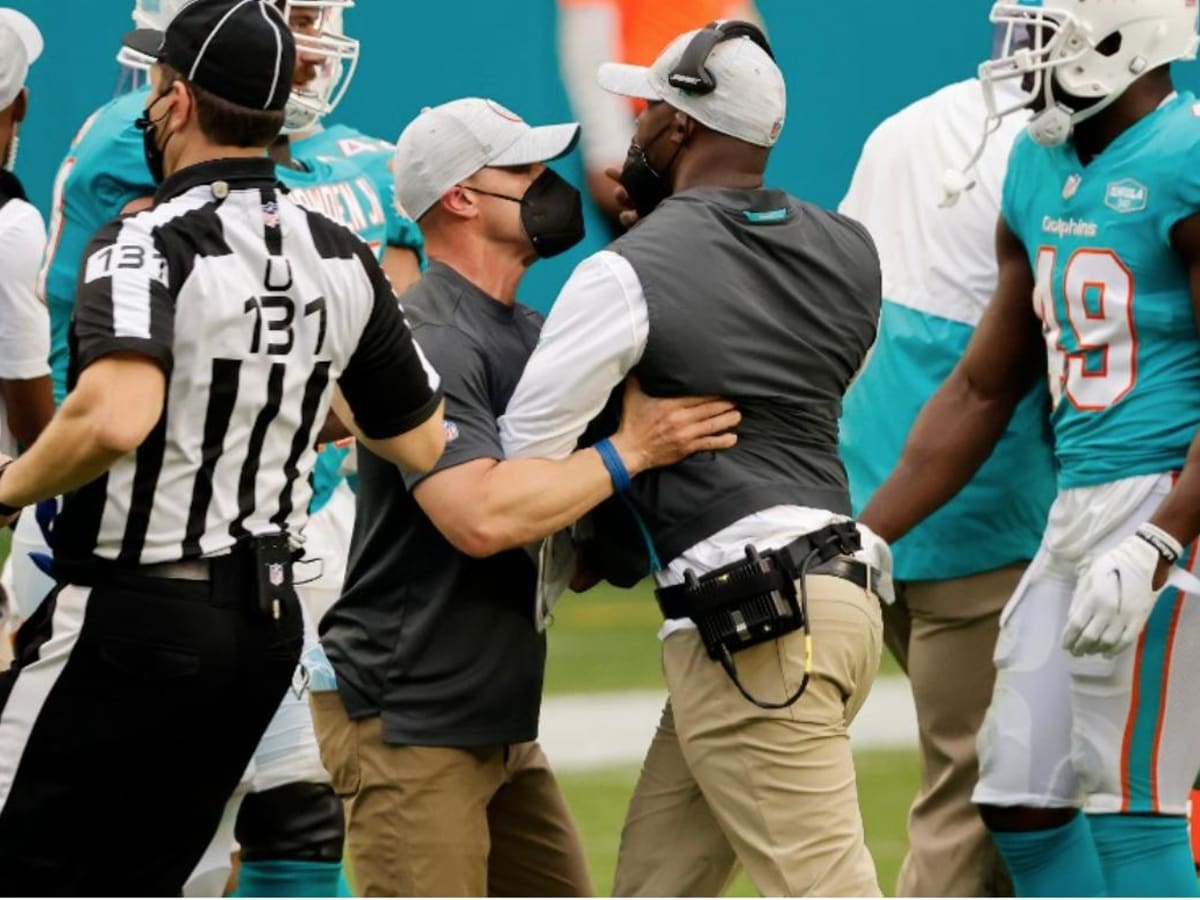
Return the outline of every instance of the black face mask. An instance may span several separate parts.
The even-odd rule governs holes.
[[[671,195],[672,190],[667,177],[684,145],[679,145],[661,174],[648,161],[648,152],[668,130],[669,125],[664,127],[643,147],[637,143],[636,138],[632,140],[619,180],[640,218],[648,216],[660,203]]]
[[[584,238],[584,224],[580,192],[548,167],[531,184],[520,198],[463,185],[466,190],[519,203],[522,224],[538,256],[548,258],[561,254],[578,244]]]
[[[144,156],[152,178],[155,184],[159,184],[165,179],[165,149],[170,140],[175,135],[169,134],[160,147],[157,141],[156,126],[170,115],[170,109],[157,119],[151,120],[150,111],[156,103],[167,95],[171,86],[152,99],[144,111],[143,116],[137,119],[134,124],[143,133]]]

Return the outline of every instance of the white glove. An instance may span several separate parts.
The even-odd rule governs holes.
[[[555,607],[570,584],[576,568],[577,555],[571,531],[568,527],[544,539],[537,548],[538,578],[535,599],[534,622],[538,632],[544,632]]]
[[[1155,589],[1152,584],[1156,569],[1163,558],[1158,549],[1141,536],[1135,534],[1127,537],[1115,548],[1103,554],[1092,563],[1076,586],[1062,640],[1062,646],[1074,655],[1101,654],[1111,658],[1123,652],[1137,640],[1163,588]]]
[[[864,525],[858,522],[857,526],[862,539],[862,549],[853,556],[857,559],[871,566],[873,580],[872,589],[882,602],[888,605],[895,603],[895,593],[892,575],[893,559],[889,544]]]

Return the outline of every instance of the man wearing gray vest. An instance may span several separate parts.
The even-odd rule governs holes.
[[[875,338],[881,302],[880,266],[868,233],[857,223],[763,186],[763,172],[785,116],[785,84],[762,33],[745,23],[725,22],[680,36],[650,68],[610,65],[600,68],[600,84],[613,92],[647,99],[620,181],[640,224],[580,265],[562,290],[500,425],[506,457],[562,457],[569,455],[619,383],[632,374],[651,396],[719,395],[735,403],[743,415],[737,446],[629,479],[616,457],[597,445],[636,519],[628,531],[643,534],[663,613],[663,666],[670,695],[625,822],[614,888],[616,895],[719,895],[740,862],[763,895],[879,895],[874,865],[865,846],[847,730],[875,678],[881,647],[879,597],[889,594],[890,555],[886,545],[852,523],[845,473],[837,453],[842,398]]]

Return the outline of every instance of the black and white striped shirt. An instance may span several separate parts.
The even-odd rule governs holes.
[[[148,564],[219,554],[247,536],[300,531],[307,518],[315,439],[327,415],[334,383],[339,384],[364,434],[381,439],[401,434],[429,419],[438,405],[437,378],[414,343],[389,282],[367,246],[349,230],[292,202],[277,189],[272,161],[265,159],[219,160],[177,172],[160,187],[153,209],[108,223],[92,240],[81,264],[71,336],[71,383],[91,362],[113,353],[136,353],[155,360],[169,376],[164,414],[140,449],[118,461],[107,474],[69,497],[55,527],[55,556],[68,563],[97,558],[129,564]]]

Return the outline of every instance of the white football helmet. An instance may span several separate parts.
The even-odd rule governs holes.
[[[284,133],[291,134],[306,131],[335,109],[348,89],[358,62],[360,46],[358,41],[345,35],[343,24],[344,11],[354,6],[354,0],[288,0],[287,10],[295,39],[298,58],[317,63],[317,75],[304,85],[294,85],[285,114]]]
[[[175,14],[190,0],[135,0],[132,16],[135,27],[164,31]],[[122,46],[117,56],[117,60],[127,72],[129,86],[134,89],[145,82],[147,73],[154,60],[126,46]]]
[[[1174,61],[1195,59],[1200,40],[1196,34],[1200,7],[1195,0],[1003,0],[992,7],[991,22],[1006,28],[1005,48],[998,57],[979,66],[990,116],[996,120],[1027,106],[1040,93],[1045,99],[1045,109],[1035,115],[1029,125],[1030,134],[1040,145],[1057,146],[1067,141],[1076,125],[1096,115],[1121,96],[1128,87],[1144,73]],[[1005,107],[995,88],[1004,81],[1023,80],[1030,76],[1033,83],[1030,97]],[[1071,97],[1098,101],[1081,109],[1071,108],[1068,98],[1055,97],[1055,84]]]
[[[271,0],[292,23],[298,57],[317,65],[317,75],[304,85],[294,86],[286,108],[284,134],[306,131],[334,110],[345,94],[355,71],[359,55],[359,42],[344,35],[343,12],[354,6],[354,0]],[[132,16],[136,27],[164,30],[172,19],[190,0],[136,0]],[[144,82],[153,60],[123,46],[117,58],[127,72],[126,87],[135,88]]]

